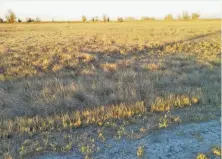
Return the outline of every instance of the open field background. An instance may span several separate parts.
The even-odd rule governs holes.
[[[96,23],[86,24],[82,23],[34,24],[0,24],[0,138],[0,156],[26,156],[37,152],[48,151],[68,151],[75,149],[87,156],[98,150],[95,140],[105,141],[109,137],[119,138],[123,137],[138,138],[154,129],[167,127],[171,123],[209,120],[220,116],[221,92],[221,60],[220,21],[177,21],[173,22],[161,21],[142,22],[104,23]]]

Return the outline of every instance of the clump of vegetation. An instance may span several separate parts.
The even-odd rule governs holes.
[[[197,159],[209,159],[205,154],[201,153],[197,155],[196,158]]]
[[[146,65],[144,65],[144,69],[146,69],[152,71],[158,70],[160,67],[160,65],[156,63],[150,63]]]
[[[152,17],[144,16],[140,19],[143,20],[155,20],[155,17]]]
[[[0,23],[3,23],[4,21],[1,17],[0,19]]]
[[[213,150],[211,150],[214,155],[217,156],[222,157],[221,150],[222,149],[218,146],[213,148],[211,149]]]
[[[159,128],[164,128],[168,127],[170,121],[169,120],[167,115],[165,115],[159,119]]]
[[[26,22],[31,23],[29,22],[34,22],[35,20],[31,18],[27,18],[26,21]]]
[[[82,21],[84,22],[88,21],[87,20],[86,16],[82,16]]]
[[[119,22],[123,22],[123,18],[122,17],[118,17],[117,20]]]
[[[118,68],[117,64],[113,63],[104,63],[106,64],[101,64],[101,68],[106,72],[112,71],[110,72],[112,72],[117,70]]]
[[[215,146],[217,147],[214,146],[211,150],[211,152],[201,153],[199,153],[196,157],[196,159],[209,159],[208,155],[209,156],[213,156],[220,157],[222,156],[221,154],[221,150],[220,146]]]
[[[192,13],[191,17],[193,21],[194,20],[198,20],[200,16],[200,14],[196,13]]]
[[[37,22],[41,22],[40,18],[38,16],[35,21],[35,22],[39,23]]]
[[[163,111],[168,111],[174,107],[185,107],[193,105],[191,104],[196,104],[199,100],[199,98],[195,96],[191,96],[191,97],[187,95],[176,95],[172,94],[167,97],[165,98],[158,97],[155,101],[151,106],[151,111],[158,111],[156,112]]]
[[[8,12],[5,18],[7,19],[5,20],[9,23],[13,23],[16,22],[16,17],[15,13],[11,10],[8,10]]]
[[[138,147],[137,150],[137,154],[138,158],[142,158],[144,155],[144,145],[143,147],[142,145]]]
[[[86,109],[82,111],[76,111],[72,113],[70,113],[46,117],[47,118],[37,116],[32,118],[16,118],[15,121],[11,120],[2,122],[1,126],[0,135],[2,137],[9,134],[18,133],[30,133],[42,131],[46,131],[58,129],[76,128],[80,127],[84,125],[94,124],[98,123],[103,122],[109,119],[119,119],[129,117],[131,117],[137,114],[142,114],[146,112],[146,109],[143,102],[138,102],[132,105],[122,104],[115,106],[110,106],[104,107],[104,106],[92,108],[93,109]]]
[[[94,19],[97,23],[99,21],[99,17],[97,16],[96,15]]]
[[[188,12],[184,11],[182,14],[182,20],[190,20],[191,18]]]
[[[172,15],[173,14],[170,14],[166,15],[164,19],[167,20],[173,20],[174,19]]]
[[[158,126],[160,127],[158,128],[166,128],[170,125],[168,124],[175,123],[180,123],[181,121],[180,117],[178,116],[174,116],[169,113],[171,112],[169,112],[163,116],[160,117]]]
[[[126,17],[126,20],[131,21],[135,21],[137,19],[131,16],[128,17]]]
[[[109,22],[109,17],[105,15],[103,15],[102,19],[103,17],[103,22]]]

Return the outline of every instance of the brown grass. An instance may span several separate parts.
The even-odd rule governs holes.
[[[91,154],[97,149],[95,143],[90,141],[99,139],[104,140],[108,137],[115,137],[120,138],[125,135],[137,138],[150,131],[159,127],[165,127],[174,122],[184,122],[208,120],[220,116],[221,94],[221,58],[220,21],[171,21],[154,21],[150,22],[138,21],[139,22],[116,23],[60,23],[52,24],[48,23],[32,24],[0,25],[1,36],[0,44],[0,130],[2,138],[0,140],[0,159],[4,154],[16,158],[36,152],[49,151],[69,151],[73,146],[77,146],[79,151],[85,155]],[[165,118],[166,111],[173,115]],[[30,141],[26,146],[22,145],[26,140]],[[45,138],[46,142],[40,142],[41,138]],[[61,137],[61,133],[69,137]]]

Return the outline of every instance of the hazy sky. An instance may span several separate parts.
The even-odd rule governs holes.
[[[175,17],[183,11],[194,12],[198,12],[204,17],[221,17],[221,12],[222,6],[220,1],[214,1],[210,0],[206,1],[195,1],[189,0],[185,1],[175,0],[170,1],[166,0],[162,1],[158,0],[154,1],[137,0],[121,0],[119,1],[115,0],[109,1],[111,0],[81,0],[83,1],[77,0],[42,0],[4,0],[0,0],[0,17],[4,18],[7,11],[9,9],[13,10],[19,18],[23,19],[23,20],[29,17],[35,18],[38,17],[43,20],[51,20],[52,18],[55,20],[73,20],[80,19],[82,15],[86,15],[89,18],[93,16],[97,16],[101,17],[104,13],[112,18],[111,19],[115,18],[119,16],[132,16],[138,18],[142,16],[153,16],[157,18],[163,18],[166,14],[171,13]]]

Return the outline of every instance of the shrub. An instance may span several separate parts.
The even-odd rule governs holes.
[[[26,22],[33,22],[35,21],[31,18],[27,18]]]
[[[155,20],[155,18],[153,17],[148,17],[144,16],[140,19],[143,20]]]
[[[82,21],[84,22],[88,21],[87,20],[86,16],[82,16]]]
[[[191,18],[192,16],[192,20],[196,20],[199,19],[200,15],[201,14],[196,13],[192,13]]]
[[[107,22],[111,21],[110,20],[108,16],[107,18]]]
[[[3,23],[4,21],[1,17],[0,19],[0,23]]]
[[[127,17],[126,20],[132,21],[137,20],[135,18],[130,16],[131,17]]]
[[[103,15],[103,22],[107,22],[107,16],[105,15]]]
[[[19,24],[21,22],[23,21],[20,19],[18,19]]]
[[[6,21],[9,23],[14,23],[16,20],[16,16],[14,12],[10,10],[8,10],[8,14],[6,16]]]
[[[91,20],[92,21],[94,22],[95,20],[93,16]]]
[[[99,21],[99,17],[97,15],[94,20],[97,21]]]
[[[167,14],[169,15],[166,15],[164,19],[167,20],[173,20],[173,18],[172,14]]]
[[[185,20],[190,20],[191,17],[190,17],[189,13],[185,11],[185,12],[182,13],[182,19]]]
[[[41,22],[41,20],[37,17],[35,21],[36,22]]]
[[[122,17],[118,17],[117,20],[119,22],[123,22],[123,18]]]

